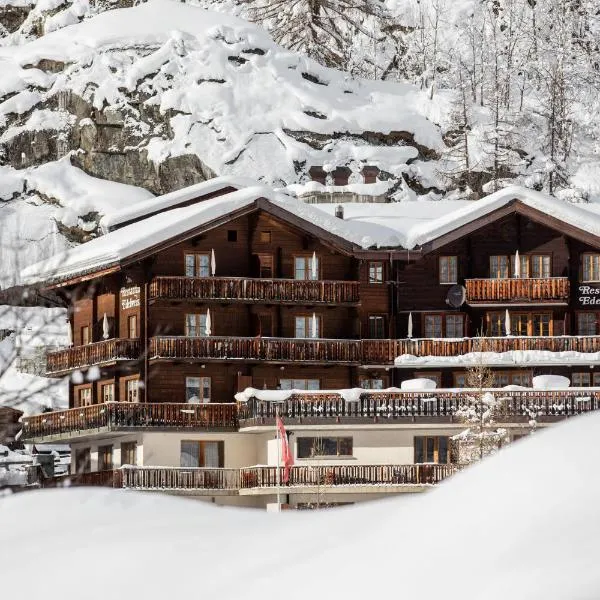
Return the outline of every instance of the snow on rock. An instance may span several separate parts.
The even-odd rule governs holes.
[[[416,378],[412,379],[405,380],[401,382],[401,391],[419,391],[434,390],[437,386],[435,381],[431,379],[425,378]]]
[[[532,378],[532,385],[533,389],[538,390],[561,389],[569,388],[571,383],[568,377],[557,375],[540,375]]]
[[[596,598],[600,587],[597,504],[600,499],[600,486],[593,475],[600,460],[600,448],[596,441],[600,413],[572,419],[529,437],[470,468],[426,494],[408,495],[326,511],[285,511],[281,514],[238,508],[224,508],[188,499],[115,490],[85,489],[44,490],[0,498],[0,527],[3,543],[0,549],[0,570],[6,595],[20,594],[24,580],[32,597],[80,600],[83,585],[87,600],[105,600],[105,587],[88,585],[97,574],[97,566],[108,554],[115,563],[129,566],[113,572],[111,597],[117,600],[139,597],[156,600],[189,594],[190,581],[180,574],[193,571],[201,580],[205,597],[223,600],[277,598],[283,589],[290,600],[304,599],[313,595],[316,586],[323,597],[358,599],[396,596],[397,579],[402,581],[402,595],[411,598],[441,598],[459,600],[465,599],[465,579],[457,576],[456,561],[439,560],[431,577],[431,563],[422,559],[434,546],[440,556],[468,556],[469,588],[484,600],[555,600]],[[31,544],[41,533],[71,571],[69,578],[59,569],[50,569],[41,577],[31,577],[31,564],[42,564],[47,558],[47,543]],[[361,556],[361,568],[348,558]],[[485,552],[473,552],[474,547],[485,546]],[[456,518],[467,509],[469,518]],[[281,539],[290,541],[281,552]],[[236,578],[230,575],[235,564]]]
[[[0,264],[0,289],[16,283],[18,272],[27,265],[67,250],[73,244],[61,233],[59,224],[69,227],[79,227],[84,231],[97,226],[96,213],[100,215],[112,210],[129,206],[153,198],[152,194],[143,189],[91,177],[73,165],[66,159],[23,170],[0,166],[0,199],[5,200],[0,218],[0,249],[3,259]]]

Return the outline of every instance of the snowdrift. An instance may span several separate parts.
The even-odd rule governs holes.
[[[596,515],[600,489],[595,473],[600,457],[596,436],[600,414],[576,418],[518,443],[463,473],[424,496],[398,498],[331,511],[277,514],[214,507],[196,501],[107,490],[68,490],[33,492],[0,499],[0,575],[6,595],[21,593],[25,584],[28,595],[60,600],[142,598],[149,600],[199,593],[205,598],[226,599],[334,597],[355,598],[411,598],[461,600],[467,596],[481,600],[591,600],[600,597],[599,547],[600,523]],[[46,565],[49,553],[60,558],[63,568],[44,569],[44,577],[31,577],[32,565]],[[108,555],[114,568],[99,580],[98,566]]]

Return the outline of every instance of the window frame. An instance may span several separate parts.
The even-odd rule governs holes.
[[[184,313],[184,337],[197,338],[204,338],[211,337],[206,334],[206,318],[207,316],[205,312],[199,313]],[[199,334],[193,335],[190,334],[190,317],[194,318],[193,330],[199,332]]]
[[[413,442],[414,464],[451,464],[451,451],[450,436],[434,435],[415,435],[413,438]],[[445,440],[446,461],[442,462],[440,459],[440,454],[441,450],[440,445],[440,440]],[[426,460],[428,453],[428,448],[430,439],[432,442],[432,455],[433,461]],[[420,443],[422,447],[421,450],[422,460],[418,460],[418,446]]]
[[[368,264],[368,273],[367,271],[369,285],[383,285],[385,277],[385,266],[383,261],[369,261]]]
[[[554,334],[554,316],[552,311],[520,311],[510,311],[511,323],[511,335],[517,337],[552,337]],[[494,310],[486,312],[486,317],[487,333],[489,337],[506,337],[505,324],[505,311],[500,311]],[[534,332],[534,317],[548,317],[548,335],[541,335]],[[527,320],[527,334],[523,335],[522,334],[514,335],[513,319],[518,316],[519,317],[525,316]],[[494,333],[493,328],[493,323],[497,321],[500,325],[500,333]]]
[[[278,382],[279,389],[284,390],[288,390],[297,389],[309,391],[317,391],[321,389],[321,383],[320,379],[312,378],[280,378]],[[287,383],[285,384],[282,382],[290,382],[289,387]],[[312,386],[316,382],[316,387]],[[300,382],[304,382],[298,385],[296,385]]]
[[[114,401],[115,393],[115,385],[113,381],[109,383],[105,383],[101,384],[101,397],[103,403],[110,402]],[[106,394],[107,390],[111,390],[109,394]],[[108,400],[107,398],[108,395]]]
[[[209,404],[212,400],[212,382],[210,376],[198,376],[194,375],[192,376],[185,376],[185,402],[191,404]],[[199,401],[195,402],[191,402],[188,396],[188,390],[192,389],[192,386],[188,384],[188,381],[193,379],[199,380],[198,392],[198,397]],[[206,397],[204,393],[207,388],[208,390],[208,397]],[[205,384],[208,382],[208,389]]]
[[[122,442],[120,446],[120,459],[121,466],[128,465],[136,466],[137,462],[137,441],[128,441],[126,442]],[[124,462],[124,457],[132,452],[133,454],[133,461]]]
[[[293,279],[297,281],[317,281],[321,280],[321,260],[319,255],[315,253],[317,264],[317,275],[316,279],[312,279],[312,264],[313,254],[297,254],[293,256]],[[299,278],[297,275],[299,271],[297,267],[297,260],[304,260],[304,265],[303,272],[308,275],[303,278]]]
[[[353,436],[296,436],[296,458],[299,460],[308,460],[329,459],[334,458],[338,459],[342,458],[354,458],[354,453]],[[316,443],[316,440],[335,440],[336,450],[336,454],[324,454],[310,455]],[[309,452],[308,456],[304,456],[305,444],[308,443]],[[349,443],[349,452],[341,452],[341,450],[348,449],[347,443]]]
[[[258,261],[259,274],[259,278],[264,279],[273,279],[275,275],[275,266],[274,255],[271,253],[254,253]],[[268,263],[270,263],[270,276],[263,275],[263,263],[265,269],[268,268]]]
[[[138,321],[138,317],[137,313],[132,315],[128,315],[127,320],[127,325],[128,339],[139,339]],[[132,336],[132,332],[135,334]],[[133,323],[133,328],[132,326]]]
[[[81,345],[88,345],[92,343],[91,333],[91,329],[89,325],[84,325],[80,327]]]
[[[113,450],[113,445],[111,444],[104,445],[98,446],[97,451],[97,471],[106,471],[113,470],[114,463]]]
[[[429,312],[422,313],[422,337],[426,339],[460,339],[465,337],[465,313],[461,312],[438,312],[433,311]],[[448,317],[455,319],[460,319],[462,323],[462,335],[457,338],[453,337],[451,338],[447,335],[448,331]],[[427,336],[427,324],[428,320],[433,318],[441,320],[441,336]]]
[[[596,283],[600,282],[600,253],[585,252],[581,254],[581,262],[580,283]],[[597,278],[586,278],[585,272],[586,270],[586,258],[592,258],[596,257],[597,266],[595,265],[596,274]]]
[[[84,387],[80,387],[77,394],[78,408],[81,408],[87,406],[91,406],[93,402],[92,393],[92,387],[93,386],[89,385]],[[84,398],[85,395],[88,398]]]
[[[211,257],[209,252],[184,252],[184,277],[201,278],[211,277],[211,270],[210,263]],[[193,275],[188,275],[188,256],[193,257],[194,264]],[[206,265],[202,265],[201,262],[200,257],[204,257],[206,260]],[[201,274],[205,268],[206,272],[206,276]]]
[[[315,337],[312,336],[312,321],[313,313],[309,314],[298,314],[294,315],[294,339],[322,339],[322,316],[319,314],[315,314],[317,321],[317,336]],[[298,319],[305,319],[305,325],[306,331],[311,334],[303,337],[298,337]]]
[[[600,312],[592,311],[581,310],[576,312],[577,336],[585,336],[598,335],[599,331],[600,319]],[[594,316],[594,333],[581,333],[580,328],[580,316]]]
[[[132,403],[140,403],[140,381],[137,377],[135,378],[129,378],[125,380],[125,402]]]
[[[440,285],[457,285],[459,276],[458,272],[459,270],[458,263],[458,255],[443,255],[438,257],[438,280]],[[452,275],[450,272],[450,265],[453,258],[454,265],[454,276],[452,282],[451,280],[443,281],[442,276],[443,271],[442,264],[444,261],[448,261],[448,273],[449,279],[452,279]]]
[[[368,339],[387,339],[387,315],[383,313],[375,313],[367,315]],[[381,323],[381,336],[374,336],[373,333],[374,329],[373,327],[373,323]],[[379,330],[379,324],[374,328]],[[376,330],[375,333],[379,333]]]
[[[198,440],[182,439],[180,442],[179,463],[181,468],[223,468],[225,463],[225,445],[224,440]],[[183,444],[198,445],[198,466],[191,466],[183,465]],[[217,444],[218,462],[218,466],[216,467],[212,466],[208,467],[206,465],[207,460],[206,449],[207,444]]]

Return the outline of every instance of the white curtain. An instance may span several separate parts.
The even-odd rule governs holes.
[[[206,468],[219,468],[219,459],[218,442],[205,442],[204,447],[205,452],[204,459],[204,464]]]
[[[199,467],[200,462],[200,458],[199,454],[200,446],[198,442],[190,442],[182,441],[181,443],[180,466],[188,468]]]

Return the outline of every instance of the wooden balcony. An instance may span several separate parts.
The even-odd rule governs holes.
[[[95,365],[104,365],[125,360],[137,360],[140,356],[140,342],[136,339],[111,339],[90,344],[62,349],[47,354],[47,375],[54,376],[64,374],[74,369],[84,368]]]
[[[220,492],[237,492],[240,486],[240,469],[210,468],[147,467],[126,466],[121,468],[118,487],[140,490],[148,490],[195,491],[204,490],[211,495]]]
[[[473,390],[440,390],[422,392],[385,392],[365,391],[357,401],[347,401],[339,394],[318,392],[292,395],[285,401],[278,404],[279,413],[287,424],[323,424],[327,423],[344,424],[379,423],[384,424],[421,422],[426,423],[442,422],[447,423],[460,422],[455,416],[457,411],[474,399]],[[600,389],[579,389],[539,391],[525,390],[490,390],[501,403],[497,419],[505,423],[527,423],[533,416],[541,423],[555,421],[600,409]],[[238,402],[238,414],[241,428],[260,425],[272,425],[275,420],[275,403],[252,398],[247,402]]]
[[[359,340],[304,339],[282,338],[208,337],[155,337],[150,340],[150,359],[184,359],[205,361],[220,360],[269,361],[283,363],[301,362],[306,363],[328,363],[359,364],[361,359],[361,344]]]
[[[393,361],[395,357],[406,355],[421,357],[433,356],[440,357],[455,357],[474,352],[481,352],[500,353],[512,351],[528,351],[569,352],[592,353],[600,351],[600,336],[505,336],[501,337],[469,338],[453,338],[443,339],[425,338],[406,340],[391,340],[388,353],[383,340],[374,341],[368,340],[364,342],[368,350],[362,354],[365,363],[375,363],[379,356],[383,363]]]
[[[207,277],[203,278],[181,277],[156,277],[151,283],[148,297],[152,300],[158,299],[234,301],[248,303],[268,303],[335,304],[357,304],[359,300],[359,281],[315,281],[284,279],[260,279],[225,277]]]
[[[283,486],[285,493],[290,493],[294,487],[308,488],[330,488],[350,486],[354,487],[369,486],[380,486],[433,485],[452,475],[458,471],[458,465],[448,464],[409,464],[405,465],[371,465],[297,466],[291,467],[289,482]],[[277,467],[252,467],[241,469],[240,482],[241,490],[268,488],[272,491],[277,485]],[[283,479],[283,468],[281,468],[280,479]]]
[[[237,409],[234,403],[219,404],[215,403],[200,404],[150,403],[120,403],[110,402],[83,407],[45,413],[23,418],[22,441],[35,442],[78,438],[113,431],[126,431],[139,429],[180,430],[218,430],[237,431]]]
[[[567,304],[569,300],[570,288],[569,278],[563,277],[554,277],[552,278],[507,278],[469,279],[465,281],[467,302],[471,304],[513,304],[534,303]]]

